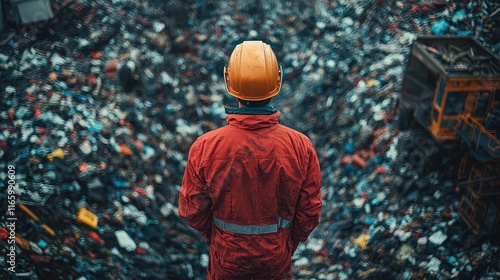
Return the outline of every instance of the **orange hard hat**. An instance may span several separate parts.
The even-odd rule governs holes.
[[[273,51],[269,45],[260,41],[244,41],[236,46],[229,59],[228,66],[224,68],[224,77],[228,93],[236,98],[247,101],[259,101],[268,99],[278,94],[281,88],[282,78],[282,70]]]

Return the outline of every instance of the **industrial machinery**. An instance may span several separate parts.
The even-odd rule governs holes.
[[[398,126],[402,130],[417,126],[425,129],[440,148],[459,155],[460,159],[457,163],[456,170],[457,184],[465,190],[460,203],[458,213],[475,234],[500,235],[500,86],[500,59],[473,38],[465,37],[448,37],[427,36],[417,38],[412,45],[403,82],[399,104]]]
[[[0,32],[2,32],[7,23],[11,23],[17,26],[29,25],[30,24],[35,24],[49,20],[53,18],[54,16],[52,9],[50,0],[0,0]]]

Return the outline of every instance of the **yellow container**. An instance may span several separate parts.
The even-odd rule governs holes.
[[[97,227],[98,221],[98,217],[93,213],[89,211],[84,207],[81,207],[78,212],[77,214],[77,218],[76,219],[77,223],[85,225],[94,229]]]

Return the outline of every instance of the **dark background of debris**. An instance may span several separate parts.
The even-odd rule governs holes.
[[[446,167],[455,159],[434,149],[422,159],[408,158],[406,151],[432,145],[425,137],[398,131],[394,123],[398,96],[410,44],[416,35],[449,35],[472,36],[498,55],[500,51],[499,3],[495,1],[372,0],[312,1],[160,1],[94,0],[51,1],[54,19],[26,26],[8,26],[0,36],[0,190],[1,222],[5,221],[7,164],[15,165],[18,185],[17,197],[39,217],[39,223],[17,209],[19,237],[16,274],[8,273],[2,259],[0,279],[205,279],[207,248],[202,239],[177,216],[177,195],[189,146],[200,134],[225,124],[223,105],[235,106],[235,101],[226,94],[222,78],[222,70],[233,47],[243,40],[260,39],[271,43],[285,72],[283,90],[273,103],[282,113],[281,122],[307,134],[317,147],[323,172],[324,207],[320,225],[312,234],[307,243],[300,246],[293,259],[295,279],[496,279],[500,277],[499,248],[493,241],[470,233],[457,214],[460,191],[454,187],[454,172]],[[83,206],[99,216],[99,225],[95,230],[75,222],[78,209]],[[119,72],[117,77],[113,77],[113,67],[135,61],[138,80],[132,80],[130,73]],[[133,239],[131,248],[119,243],[115,234],[123,231]],[[6,231],[0,233],[0,260],[7,255]],[[356,151],[363,157],[347,164],[341,160]],[[40,226],[41,221],[57,231],[52,238]],[[357,244],[365,236],[370,236],[365,248]],[[59,147],[65,156],[53,156]]]

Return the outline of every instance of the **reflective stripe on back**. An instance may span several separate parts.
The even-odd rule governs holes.
[[[262,234],[273,233],[278,231],[278,227],[288,228],[292,222],[281,217],[278,217],[278,224],[264,225],[261,226],[257,225],[245,226],[223,222],[215,217],[212,217],[216,226],[224,230],[236,233],[243,234]]]

